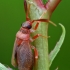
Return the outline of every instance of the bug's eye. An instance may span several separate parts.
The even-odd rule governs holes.
[[[32,27],[32,24],[31,26],[30,21],[27,21],[23,23],[22,26],[23,27],[29,29],[33,28]]]
[[[31,29],[32,27],[33,26],[29,25],[25,28]]]

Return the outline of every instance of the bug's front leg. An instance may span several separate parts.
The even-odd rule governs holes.
[[[48,19],[38,19],[36,20],[34,20],[30,23],[34,23],[36,21],[39,23],[42,22],[48,22],[54,25],[54,26],[58,26],[57,25]],[[38,25],[39,25],[40,24],[38,24]]]

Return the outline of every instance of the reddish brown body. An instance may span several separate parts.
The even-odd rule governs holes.
[[[30,30],[26,28],[22,27],[21,27],[20,31],[17,32],[16,37],[16,38],[13,51],[12,60],[12,65],[15,66],[17,65],[19,70],[32,70],[33,65],[34,61],[34,55],[33,55],[31,46],[30,41]],[[27,25],[27,22],[26,23]],[[24,26],[24,25],[23,24],[23,26]]]
[[[16,52],[16,57],[19,70],[32,70],[34,59],[34,58],[31,47],[30,40],[28,39],[31,39],[27,37],[27,40],[23,40],[22,41],[18,47],[17,45]],[[30,31],[27,29],[25,29],[20,32],[23,32],[23,34],[28,35],[30,34]],[[20,39],[16,42],[20,42],[21,39]],[[26,39],[26,37],[24,38]],[[30,37],[30,36],[29,35],[29,37]]]
[[[16,57],[17,56],[18,69],[21,70],[32,70],[34,59],[34,57],[32,51],[30,47],[31,46],[29,42],[27,41],[23,41],[22,45],[21,45],[18,47],[17,48],[16,52],[17,51]]]

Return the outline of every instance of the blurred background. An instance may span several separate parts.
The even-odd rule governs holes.
[[[0,62],[11,67],[13,67],[11,64],[11,58],[13,46],[15,38],[16,33],[19,29],[20,28],[22,23],[27,20],[25,18],[25,16],[26,18],[24,9],[23,4],[23,0],[0,0]],[[49,36],[51,36],[51,38],[49,38],[49,52],[52,50],[59,39],[62,32],[62,30],[60,26],[59,27],[58,23],[61,23],[65,26],[66,30],[66,37],[64,42],[62,46],[60,51],[57,56],[53,62],[52,67],[51,65],[50,70],[55,70],[58,66],[59,70],[69,70],[70,68],[70,49],[69,44],[70,46],[69,42],[70,38],[70,1],[62,0],[58,7],[56,9],[53,13],[51,19],[51,20],[57,24],[57,27],[55,27],[51,25],[49,27]],[[45,2],[47,0],[43,0],[45,4]]]

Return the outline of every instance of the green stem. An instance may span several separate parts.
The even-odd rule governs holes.
[[[49,65],[48,56],[48,39],[46,38],[41,37],[37,38],[34,42],[34,46],[37,48],[39,56],[38,60],[37,69],[38,70],[49,70],[49,66],[48,63]],[[32,5],[30,8],[30,17],[32,20],[35,19],[39,19],[42,14],[44,11],[40,9],[36,8],[37,7]],[[48,36],[48,23],[40,23],[38,29],[32,34],[33,36],[37,34],[42,34],[44,36]],[[47,15],[48,12],[46,13],[45,14],[42,18],[44,18],[48,19],[49,17],[48,13]],[[34,26],[36,23],[33,24],[33,25]],[[46,15],[48,16],[45,16]]]
[[[37,48],[39,56],[38,60],[37,69],[38,70],[49,70],[49,66],[48,55],[48,38],[38,37],[40,38],[37,38],[34,42],[34,46]],[[33,36],[37,34],[42,34],[44,36],[48,36],[48,23],[40,23],[38,29],[32,34]],[[30,17],[32,20],[35,19],[39,19],[42,14],[44,11],[40,9],[36,8],[36,6],[31,6],[30,11]],[[41,18],[45,18],[48,19],[49,18],[48,13],[47,11],[44,16]],[[33,25],[34,26],[36,23],[33,24]],[[40,11],[39,12],[39,10],[40,10]],[[45,17],[45,15],[46,15],[46,16]]]
[[[49,70],[49,59],[48,59],[49,57],[48,57],[48,38],[43,38],[43,37],[40,37],[35,40],[34,43],[33,43],[35,47],[37,48],[38,51],[38,54],[39,54],[39,58],[38,58],[37,70]],[[39,4],[39,1],[41,1],[41,0],[38,1],[38,0],[26,0],[28,5],[30,5],[29,13],[31,20],[34,20],[34,19],[40,19],[41,16],[45,12],[45,14],[41,17],[45,19],[49,19],[50,18],[50,16],[53,13],[50,11],[52,9],[49,7],[49,9],[45,9],[42,7],[42,4]],[[38,29],[32,34],[32,36],[36,35],[36,34],[42,34],[43,36],[48,36],[48,24],[50,24],[48,22],[46,23],[45,22],[40,22],[40,24],[39,24]],[[33,27],[34,27],[36,23],[33,24]],[[38,3],[37,5],[35,1],[37,1]],[[38,6],[38,4],[40,5]],[[53,3],[56,4],[56,3]],[[57,6],[55,5],[55,6]],[[50,0],[49,0],[50,1]],[[50,3],[50,2],[49,2]],[[42,7],[42,8],[41,7]],[[54,8],[54,7],[53,7]],[[46,12],[45,11],[46,11]]]

